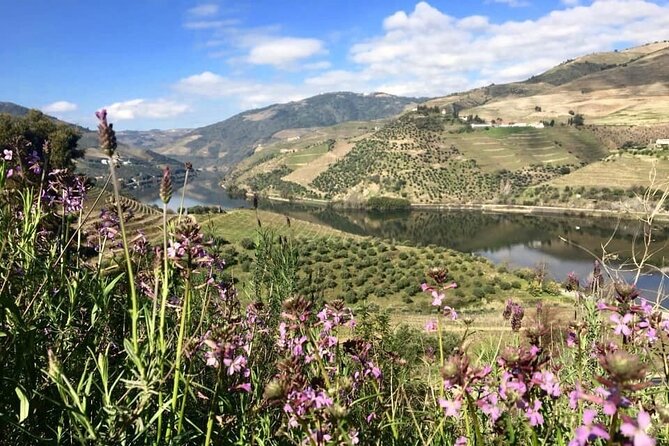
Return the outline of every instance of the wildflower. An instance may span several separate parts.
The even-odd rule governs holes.
[[[590,441],[594,441],[595,439],[600,438],[607,440],[610,438],[608,433],[601,424],[592,424],[596,416],[596,411],[589,409],[585,409],[583,413],[583,425],[577,428],[575,432],[575,437],[570,441],[569,446],[584,446]]]
[[[171,198],[172,194],[172,184],[170,171],[169,166],[166,166],[163,171],[163,175],[162,176],[159,191],[159,195],[164,204],[168,204]]]
[[[532,380],[539,384],[540,388],[546,392],[549,395],[556,398],[560,396],[561,392],[559,383],[556,379],[555,375],[552,372],[547,371],[543,372],[535,372]]]
[[[525,413],[529,420],[531,426],[536,427],[534,426],[543,425],[544,421],[543,417],[540,411],[542,405],[539,400],[535,400],[532,407],[527,407]]]
[[[245,367],[247,362],[246,358],[240,355],[233,359],[225,358],[223,361],[224,365],[228,368],[227,375],[233,375],[233,374],[241,371],[243,367]]]
[[[627,313],[621,318],[619,314],[611,314],[610,320],[616,324],[614,328],[614,332],[619,335],[630,336],[632,331],[629,325],[633,321],[633,316],[631,313]]]
[[[98,131],[101,151],[111,158],[114,154],[117,147],[117,142],[114,129],[113,131],[113,124],[108,124],[107,119],[107,112],[105,109],[101,109],[95,113],[95,114],[99,121],[98,127]]]
[[[457,438],[455,444],[454,442],[454,446],[466,446],[468,441],[466,437],[462,436],[461,436]]]
[[[574,348],[576,346],[577,342],[577,338],[576,333],[570,330],[567,335],[566,341],[566,345],[570,348]]]
[[[624,417],[625,419],[620,428],[622,434],[627,437],[634,440],[634,446],[655,446],[656,441],[646,433],[651,423],[650,415],[644,411],[640,411],[636,420],[628,417]]]
[[[437,321],[433,319],[426,321],[424,328],[426,332],[433,332],[437,331]]]
[[[3,159],[7,161],[11,161],[13,157],[13,153],[11,150],[5,149],[3,151]]]
[[[450,417],[458,417],[462,404],[461,400],[453,400],[453,401],[442,399],[444,398],[439,398],[439,403],[440,407],[444,409],[445,416]]]

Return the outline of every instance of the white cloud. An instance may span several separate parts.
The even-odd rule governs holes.
[[[188,14],[198,17],[206,17],[216,15],[219,11],[219,5],[211,3],[206,4],[201,4],[188,10]]]
[[[183,24],[184,28],[194,30],[215,30],[233,26],[239,22],[235,19],[227,19],[225,20],[200,20],[188,21]]]
[[[283,37],[257,44],[251,48],[246,61],[252,64],[265,65],[272,65],[278,67],[282,67],[324,52],[324,46],[322,41],[316,39],[304,38]]]
[[[131,120],[143,118],[162,119],[175,117],[189,111],[190,107],[188,105],[165,99],[150,100],[140,99],[134,99],[126,101],[114,103],[105,107],[107,110],[111,119],[116,121],[127,120]]]
[[[331,62],[327,61],[319,61],[317,62],[309,63],[304,65],[303,68],[306,70],[313,70],[313,71],[329,69],[332,65]]]
[[[567,6],[576,6],[580,4],[580,0],[561,0],[562,3]]]
[[[452,17],[425,2],[419,2],[411,12],[399,11],[387,17],[383,22],[384,34],[353,45],[350,50],[350,58],[359,65],[357,70],[347,72],[348,83],[357,76],[373,80],[378,89],[417,96],[435,96],[478,86],[489,80],[496,83],[520,80],[541,72],[567,59],[599,51],[609,51],[618,46],[666,39],[669,25],[669,5],[652,3],[646,0],[598,0],[591,4],[560,10],[555,10],[533,20],[494,22],[492,18],[483,16]],[[322,77],[310,82],[323,82]]]
[[[497,3],[505,4],[509,6],[510,7],[523,7],[530,6],[530,2],[529,1],[521,0],[492,0],[492,2]]]
[[[62,113],[74,111],[78,109],[77,104],[71,102],[65,101],[57,101],[50,104],[44,106],[41,110],[46,113]]]
[[[254,108],[271,104],[299,100],[316,94],[316,89],[308,86],[300,86],[284,83],[263,83],[240,79],[233,79],[219,75],[209,71],[205,71],[179,80],[174,86],[175,90],[184,94],[212,99],[231,98],[237,101],[241,108]]]

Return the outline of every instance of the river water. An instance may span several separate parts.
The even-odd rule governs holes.
[[[413,211],[389,212],[350,211],[308,206],[291,205],[263,202],[260,207],[355,234],[375,236],[399,243],[408,243],[414,245],[437,245],[484,256],[496,264],[505,264],[512,268],[519,267],[534,268],[542,264],[555,280],[563,281],[570,272],[574,272],[585,282],[591,274],[594,260],[606,254],[607,264],[612,267],[611,274],[633,282],[636,276],[631,272],[634,250],[638,258],[643,252],[643,225],[636,221],[596,218],[503,214],[457,211]],[[669,226],[652,227],[652,242],[649,247],[653,254],[649,262],[654,268],[644,270],[637,283],[644,296],[654,300],[658,291],[664,295],[664,275],[657,270],[669,266]],[[200,185],[187,190],[184,205],[190,207],[198,205],[217,206],[224,208],[249,207],[249,201],[228,198],[223,188]],[[171,204],[176,209],[180,202],[181,191],[175,191]],[[144,198],[144,202],[160,204],[156,198]]]

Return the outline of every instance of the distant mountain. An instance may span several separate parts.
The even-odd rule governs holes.
[[[0,102],[0,113],[6,113],[15,116],[23,116],[28,113],[30,109],[10,102]]]
[[[414,98],[399,97],[382,93],[376,93],[368,95],[346,92],[320,94],[300,101],[274,105],[241,113],[221,122],[193,130],[185,135],[180,141],[156,150],[171,156],[219,159],[227,165],[234,165],[253,153],[257,145],[271,141],[274,135],[283,130],[323,127],[349,121],[382,119],[399,114],[411,104],[415,104],[418,100]]]
[[[173,144],[193,130],[191,129],[173,129],[163,130],[154,129],[143,131],[129,130],[116,132],[118,141],[131,146],[146,149],[153,149]]]
[[[644,45],[621,51],[595,53],[567,61],[541,74],[522,82],[486,86],[468,91],[430,100],[426,104],[458,111],[462,115],[475,114],[487,120],[501,118],[506,121],[534,122],[547,119],[562,119],[576,112],[584,115],[587,123],[606,124],[655,124],[669,121],[669,86],[666,75],[669,70],[669,40]]]

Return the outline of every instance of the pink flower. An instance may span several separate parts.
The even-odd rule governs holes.
[[[445,412],[445,416],[452,417],[458,417],[460,409],[462,405],[461,401],[457,400],[452,401],[441,398],[437,401],[439,401],[439,405],[443,408]]]
[[[467,444],[467,438],[463,436],[460,436],[456,441],[454,444],[454,446],[466,446]]]
[[[4,149],[3,152],[3,159],[9,161],[11,161],[13,157],[13,152],[10,150]]]
[[[614,328],[614,332],[619,335],[630,336],[632,332],[629,324],[633,321],[633,316],[630,312],[626,314],[621,318],[619,314],[615,313],[611,315],[610,320],[616,324]]]
[[[655,446],[656,440],[649,436],[646,432],[650,426],[651,422],[650,415],[644,411],[640,411],[635,421],[627,416],[625,421],[621,426],[620,430],[623,435],[634,440],[634,446]]]
[[[246,358],[240,355],[234,359],[225,358],[223,361],[224,365],[229,368],[228,369],[227,375],[232,375],[237,372],[239,372],[242,368],[246,366],[247,361]]]
[[[607,440],[610,438],[608,432],[599,424],[593,424],[593,422],[596,417],[596,412],[591,409],[585,409],[583,415],[583,425],[577,428],[575,432],[575,437],[570,441],[569,446],[585,446],[590,441],[600,438]]]
[[[445,295],[443,293],[441,294],[436,291],[432,291],[433,300],[432,305],[433,306],[440,306],[442,305],[442,301],[445,297]]]
[[[432,319],[427,321],[424,327],[426,332],[433,332],[437,331],[437,321]]]
[[[457,320],[458,316],[457,312],[452,308],[448,306],[443,307],[443,311],[444,315],[450,317],[453,321]]]
[[[535,400],[533,407],[528,407],[526,410],[526,415],[529,419],[530,425],[534,427],[539,425],[543,425],[544,421],[543,417],[540,411],[542,405],[539,400]]]

